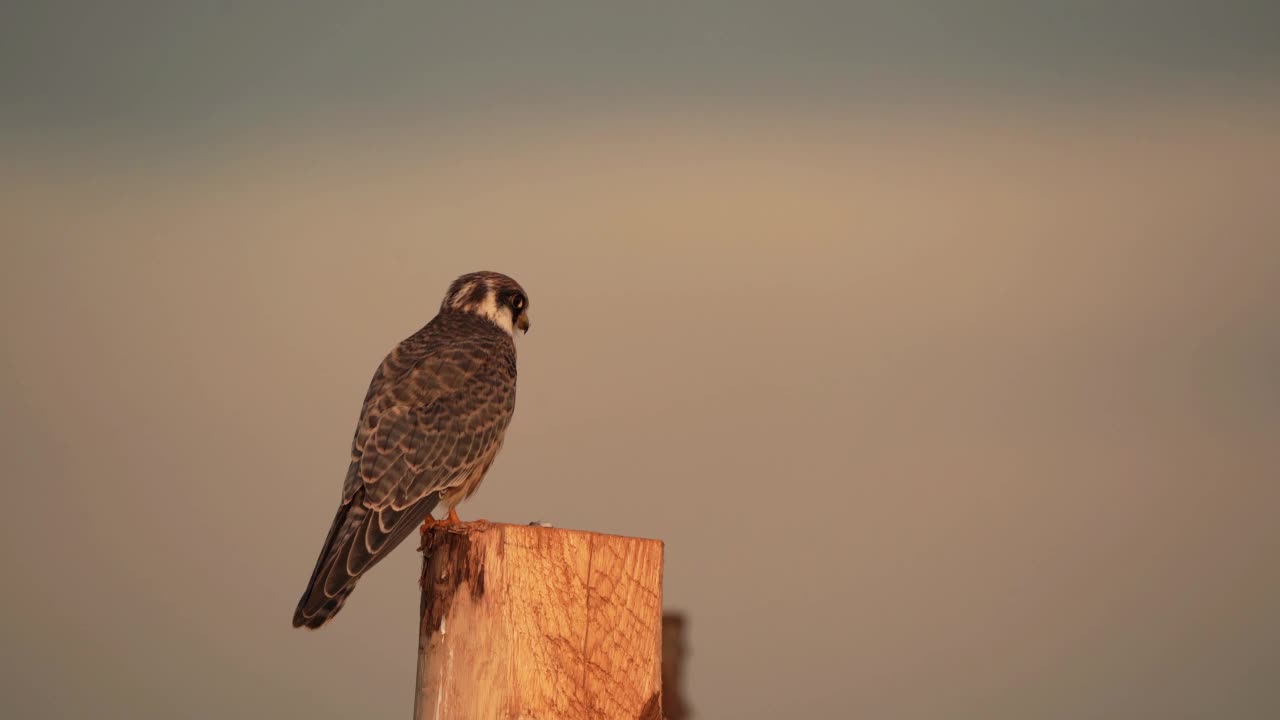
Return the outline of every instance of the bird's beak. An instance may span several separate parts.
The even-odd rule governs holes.
[[[527,312],[521,314],[516,323],[517,328],[523,333],[527,333],[530,328],[530,320]]]

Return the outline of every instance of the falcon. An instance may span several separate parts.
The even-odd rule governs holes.
[[[436,317],[392,350],[373,374],[356,427],[340,503],[310,579],[293,615],[292,626],[318,629],[334,617],[351,594],[358,579],[402,542],[419,525],[460,523],[455,507],[475,492],[499,452],[514,411],[516,388],[516,333],[529,331],[528,295],[514,279],[500,273],[483,271],[462,275],[450,284]],[[449,512],[445,520],[435,521],[431,513],[439,503]]]

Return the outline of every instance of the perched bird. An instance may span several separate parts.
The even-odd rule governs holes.
[[[450,286],[435,317],[389,353],[371,379],[356,429],[340,504],[308,584],[293,615],[293,627],[320,628],[340,610],[361,575],[385,557],[421,523],[457,523],[456,505],[474,493],[499,452],[514,411],[517,374],[514,335],[529,331],[528,297],[517,281],[497,272],[477,272],[459,276]],[[435,522],[430,513],[442,501],[449,519]]]

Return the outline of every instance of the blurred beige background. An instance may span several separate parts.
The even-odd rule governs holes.
[[[688,694],[697,718],[1273,718],[1280,715],[1280,202],[1280,67],[1264,11],[1174,3],[1054,11],[1048,4],[779,6],[750,4],[625,11],[566,7],[529,16],[388,6],[379,11],[229,4],[6,10],[0,117],[3,345],[4,566],[0,709],[9,718],[406,717],[412,702],[419,558],[408,543],[364,579],[337,621],[315,634],[288,625],[333,513],[361,398],[384,352],[431,317],[449,280],[474,268],[507,271],[530,290],[534,330],[520,342],[520,392],[515,423],[490,478],[462,515],[662,538],[667,543],[666,604],[690,618]]]

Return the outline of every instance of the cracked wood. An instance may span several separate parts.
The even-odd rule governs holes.
[[[430,529],[423,538],[424,557],[417,689],[414,714],[415,720],[459,720],[463,718],[589,720],[660,718],[662,643],[662,541],[551,528],[478,522]]]

